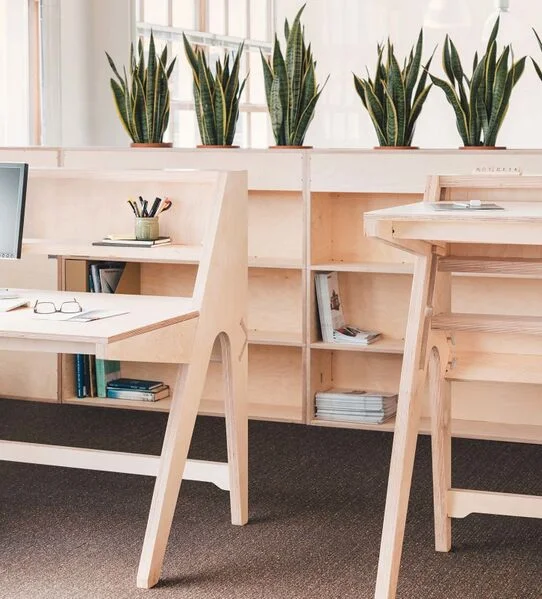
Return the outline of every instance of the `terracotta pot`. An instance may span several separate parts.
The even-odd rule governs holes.
[[[379,150],[416,150],[420,148],[416,146],[415,146],[376,146],[372,149]]]
[[[210,145],[202,144],[195,147],[199,148],[203,148],[203,149],[207,148],[212,149],[221,148],[226,149],[230,148],[235,149],[240,147],[237,145]]]
[[[504,150],[507,148],[504,146],[485,146],[481,145],[483,146],[462,146],[458,148],[461,150]]]
[[[172,142],[164,142],[148,143],[132,142],[129,146],[136,148],[170,148],[174,145],[173,144]]]
[[[269,149],[311,149],[314,147],[312,146],[307,146],[303,145],[299,146],[287,145],[275,145],[273,146],[269,146]]]

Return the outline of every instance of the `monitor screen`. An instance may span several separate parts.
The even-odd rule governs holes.
[[[0,163],[0,259],[13,259],[21,257],[22,240],[28,170],[28,163]]]

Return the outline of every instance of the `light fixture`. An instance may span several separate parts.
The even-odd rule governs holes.
[[[489,39],[497,18],[500,19],[498,39],[504,46],[517,41],[523,37],[523,29],[522,24],[519,19],[510,12],[510,0],[495,0],[495,9],[485,21],[482,33],[482,40],[485,44]]]
[[[471,26],[471,15],[466,0],[430,0],[425,13],[423,25],[426,28],[441,29],[462,28]]]

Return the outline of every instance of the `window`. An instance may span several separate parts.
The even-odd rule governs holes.
[[[13,0],[0,0],[0,84],[0,145],[26,145],[39,142],[39,58],[38,12],[40,3],[36,0],[13,2]]]
[[[156,41],[169,44],[170,50],[177,60],[171,83],[171,95],[172,99],[169,132],[169,139],[176,146],[193,147],[200,143],[194,109],[192,90],[192,72],[186,59],[181,35],[185,32],[189,40],[207,48],[210,64],[227,52],[236,50],[241,41],[245,40],[244,55],[242,61],[241,78],[251,73],[241,99],[240,114],[234,144],[246,147],[265,147],[269,145],[270,137],[260,49],[269,54],[271,47],[272,23],[272,0],[136,0],[137,35],[149,38],[151,27]]]

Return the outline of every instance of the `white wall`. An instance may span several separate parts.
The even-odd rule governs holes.
[[[378,143],[369,119],[354,89],[352,73],[363,74],[367,64],[372,72],[376,61],[376,44],[390,36],[402,57],[416,41],[428,0],[307,0],[303,21],[306,27],[306,34],[313,45],[315,57],[318,63],[317,74],[321,82],[329,72],[330,79],[317,107],[317,112],[306,139],[306,143],[321,147],[372,147]],[[542,146],[542,84],[530,63],[525,74],[515,89],[510,108],[498,142],[509,147],[529,148]],[[440,89],[432,89],[418,124],[413,144],[423,147],[456,147],[463,145],[455,127],[455,115]],[[481,47],[481,33],[484,21],[493,9],[493,0],[466,0],[471,14],[472,23],[469,28],[449,30],[449,32],[466,64],[471,65],[475,49]],[[542,57],[530,29],[533,25],[542,35],[542,2],[538,0],[511,0],[511,11],[520,18],[524,26],[524,39],[514,45],[516,57],[529,52],[542,63]],[[435,44],[439,44],[433,64],[432,72],[441,71],[441,49],[446,31],[426,30],[425,35],[425,52],[428,57]],[[295,0],[276,0],[276,16],[280,33],[285,16],[291,20],[302,3]]]
[[[45,79],[44,100],[44,118],[45,122],[44,141],[45,145],[79,146],[94,145],[127,146],[130,140],[120,125],[109,84],[111,70],[106,60],[105,51],[109,52],[119,67],[127,63],[134,24],[131,0],[46,0],[44,14]]]

